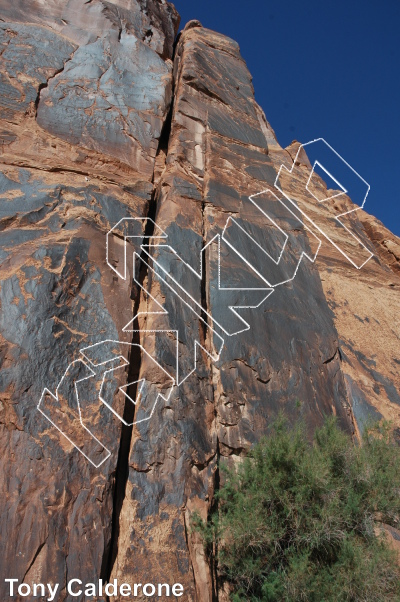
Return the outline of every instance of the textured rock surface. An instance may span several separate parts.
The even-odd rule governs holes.
[[[254,250],[243,232],[228,218],[233,216],[274,258],[283,246],[282,232],[249,202],[249,196],[273,187],[281,164],[291,169],[299,144],[283,149],[255,101],[250,75],[235,42],[192,21],[181,34],[172,53],[178,18],[172,6],[160,0],[80,3],[51,0],[30,3],[2,1],[0,109],[1,124],[0,245],[1,314],[0,319],[0,384],[2,444],[1,582],[11,574],[20,580],[64,583],[74,576],[86,581],[113,578],[130,583],[183,583],[186,601],[224,600],[215,567],[209,565],[198,540],[190,531],[190,516],[195,509],[206,518],[219,485],[221,463],[235,462],[267,429],[271,417],[282,408],[294,419],[302,415],[311,430],[328,414],[335,413],[344,429],[357,434],[368,416],[391,418],[399,425],[400,241],[362,209],[349,219],[350,226],[374,256],[359,272],[326,240],[314,263],[304,258],[294,280],[278,287],[258,308],[240,312],[251,328],[233,337],[244,325],[228,306],[256,304],[263,296],[218,290],[218,245],[214,241],[200,259],[202,248],[225,229],[237,252],[221,241],[221,281],[225,288],[261,288],[261,279],[242,262],[267,270],[274,285],[292,277],[301,253],[315,254],[315,235],[265,193],[258,197],[261,208],[274,211],[277,225],[289,235],[284,261],[278,266]],[[160,401],[151,420],[125,428],[97,398],[104,370],[77,385],[85,421],[112,455],[97,470],[35,409],[45,386],[53,393],[70,363],[79,359],[79,350],[109,338],[122,342],[111,357],[121,354],[130,361],[110,378],[110,392],[139,378],[163,391],[167,385],[146,356],[128,344],[141,345],[170,373],[184,382],[173,390],[169,401]],[[168,236],[167,242],[198,276],[163,245],[150,250],[158,265],[137,261],[145,293],[132,286],[132,261],[125,281],[105,263],[105,233],[123,217],[152,217]],[[298,158],[296,170],[279,181],[337,243],[359,255],[332,216],[353,206],[347,196],[322,206],[305,191],[310,163],[304,151]],[[57,404],[48,395],[47,406],[61,426],[77,419],[77,411],[61,394]],[[111,261],[120,271],[123,254],[123,231],[112,237]],[[106,456],[82,431],[80,443],[92,459]],[[184,284],[191,297],[171,293],[171,277]],[[70,383],[87,376],[81,364],[67,374]],[[128,407],[116,393],[112,407],[127,418]],[[327,194],[325,184],[318,178],[311,183],[316,197]],[[103,347],[96,364],[111,359]],[[142,236],[154,235],[150,219]],[[144,400],[136,407],[136,418],[143,412]],[[141,241],[129,244],[128,258]],[[195,340],[201,345],[195,365]],[[122,330],[138,314],[134,327]],[[63,588],[58,600],[70,600]],[[192,312],[201,305],[201,320]]]
[[[1,55],[0,111],[1,123],[0,194],[1,314],[0,318],[1,478],[1,599],[6,599],[4,579],[11,576],[25,581],[60,582],[60,600],[69,599],[64,589],[68,575],[81,575],[84,582],[107,577],[109,552],[111,548],[115,481],[119,444],[124,438],[121,422],[98,401],[101,374],[77,385],[83,420],[113,455],[97,470],[35,409],[46,386],[53,392],[71,362],[79,359],[79,349],[108,338],[123,341],[122,327],[133,317],[130,285],[118,280],[105,262],[105,233],[125,216],[147,216],[152,199],[155,163],[162,128],[168,114],[172,92],[172,67],[169,59],[178,19],[171,5],[157,3],[61,2],[1,3],[1,22]],[[77,420],[77,409],[61,397],[59,407],[47,398],[49,415],[64,432],[68,426],[67,415]],[[105,454],[81,428],[77,440],[95,461]],[[81,363],[67,373],[67,388],[74,398],[73,383],[89,375]],[[128,383],[128,371],[122,368],[111,381],[111,387]]]

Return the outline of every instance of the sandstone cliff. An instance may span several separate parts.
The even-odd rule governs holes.
[[[312,258],[316,251],[315,232],[303,225],[300,214],[281,211],[274,225],[249,203],[249,196],[273,188],[282,163],[290,170],[297,155],[296,169],[280,176],[280,183],[343,249],[351,243],[332,217],[354,207],[348,196],[323,206],[307,193],[308,160],[295,143],[283,150],[255,98],[250,75],[235,41],[190,22],[175,41],[180,17],[166,0],[117,0],[9,2],[0,0],[1,64],[0,250],[1,548],[0,589],[9,576],[28,582],[60,582],[59,600],[71,600],[64,587],[71,576],[87,582],[117,577],[121,582],[183,583],[186,601],[224,600],[216,568],[209,564],[189,522],[194,509],[207,516],[219,484],[221,463],[236,461],[267,430],[271,417],[282,408],[294,419],[302,415],[311,430],[330,412],[337,415],[343,428],[357,436],[367,417],[385,417],[400,425],[399,325],[400,240],[362,210],[350,215],[349,224],[372,258],[359,271],[325,238],[314,263],[304,258],[294,279],[289,281],[299,249]],[[228,309],[232,305],[258,305],[262,280],[243,260],[257,266],[240,223],[274,255],[288,233],[287,262],[271,268],[276,284],[285,281],[256,308],[240,312],[250,328],[240,333],[241,320]],[[317,178],[310,184],[315,197],[330,196],[323,181]],[[176,388],[152,360],[165,369],[186,376]],[[233,236],[236,252],[214,238],[226,228],[226,240]],[[156,409],[148,421],[146,403],[159,394]],[[170,291],[172,280],[185,285],[179,296]],[[259,202],[269,209],[274,199],[265,192]],[[110,401],[113,411],[98,399],[100,390]],[[136,406],[118,388],[129,384],[128,391]],[[104,362],[112,373],[104,386]],[[58,399],[52,396],[64,376]],[[36,409],[40,399],[48,418]],[[106,234],[119,223],[109,237],[106,257]],[[143,252],[140,243],[155,245]]]

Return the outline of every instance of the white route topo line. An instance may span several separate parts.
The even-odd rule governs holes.
[[[179,387],[197,368],[197,352],[200,347],[214,361],[218,361],[225,341],[214,328],[220,329],[224,335],[235,336],[250,329],[250,325],[246,321],[236,310],[241,309],[257,309],[274,292],[275,288],[293,280],[296,276],[301,263],[304,257],[314,264],[322,243],[312,229],[316,229],[327,240],[357,269],[361,269],[374,255],[339,218],[363,208],[370,188],[368,184],[322,137],[304,144],[300,145],[290,170],[281,165],[274,184],[276,191],[268,188],[248,198],[251,203],[285,238],[278,258],[274,259],[240,224],[237,218],[229,217],[221,234],[218,234],[201,249],[199,272],[183,260],[171,246],[160,244],[138,244],[142,257],[135,251],[133,255],[133,281],[155,304],[159,311],[138,312],[128,324],[123,328],[123,332],[164,333],[173,333],[176,338],[176,373],[175,377],[150,355],[142,345],[107,339],[80,350],[81,355],[90,363],[91,367],[82,360],[76,360],[70,363],[60,381],[54,395],[48,388],[44,389],[37,408],[78,450],[90,462],[97,468],[109,458],[111,453],[93,434],[83,423],[78,393],[77,384],[98,375],[93,368],[106,365],[119,359],[123,364],[104,371],[99,394],[100,401],[122,422],[129,427],[152,418],[159,396],[167,402],[170,397],[174,386]],[[356,176],[366,185],[367,189],[361,205],[333,217],[367,253],[368,258],[359,266],[305,212],[281,187],[278,179],[285,173],[295,177],[295,170],[301,150],[309,145],[323,143]],[[105,398],[104,389],[107,376],[117,370],[126,366],[128,362],[124,356],[119,355],[98,363],[92,361],[86,352],[107,344],[114,344],[118,346],[137,346],[167,376],[171,383],[166,395],[159,392],[148,417],[129,423],[125,421]],[[220,343],[215,353],[210,352],[198,339],[194,340],[194,367],[183,379],[179,378],[179,332],[173,329],[169,330],[134,329],[133,324],[142,315],[168,315],[168,312],[140,282],[136,274],[135,264],[138,260],[142,262],[158,281],[163,283],[210,331],[214,341],[218,339]],[[203,271],[203,255],[212,244],[218,244],[218,255],[217,259],[218,271],[217,279],[218,291],[239,291],[245,293],[260,291],[266,293],[253,304],[249,303],[242,305],[228,305],[228,307],[244,325],[243,329],[231,333],[202,306],[201,300],[195,299],[188,291],[151,253],[152,248],[169,250],[201,283]],[[261,254],[278,266],[282,260],[290,237],[268,213],[264,211],[258,202],[258,197],[267,193],[273,196],[290,214],[298,220],[317,245],[317,249],[312,254],[302,250],[292,277],[272,285],[237,249],[227,235],[227,229],[232,223],[244,233],[252,244],[259,248]],[[43,409],[43,400],[47,394],[57,401],[60,387],[66,382],[70,369],[76,364],[84,365],[90,374],[74,382],[75,395],[81,425],[104,450],[107,455],[101,462],[96,463],[67,435],[54,422]],[[149,222],[153,224],[155,233],[151,239],[167,239],[168,235],[151,218],[127,217],[122,219],[106,234],[106,263],[124,281],[127,277],[127,239],[144,240],[144,225]],[[256,274],[266,284],[259,287],[227,288],[221,286],[221,240],[235,253],[251,272]],[[313,165],[305,187],[307,191],[319,204],[348,193],[347,189],[317,159]],[[309,188],[317,166],[325,172],[341,189],[338,193],[324,199],[318,199]],[[123,229],[123,272],[110,262],[110,243]],[[118,387],[124,396],[136,406],[147,379],[142,378],[137,381]],[[139,384],[136,401],[132,399],[124,390],[133,384]],[[299,218],[298,211],[310,223],[311,228]],[[276,194],[277,189],[283,195],[280,199]]]

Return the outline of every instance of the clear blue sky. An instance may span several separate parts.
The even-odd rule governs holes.
[[[261,0],[176,0],[174,4],[182,16],[181,27],[190,19],[199,19],[204,26],[232,37],[240,44],[242,54],[252,74],[257,101],[263,108],[283,147],[295,139],[306,142],[318,137],[324,137],[372,187],[364,209],[377,217],[396,234],[400,235],[400,0]]]

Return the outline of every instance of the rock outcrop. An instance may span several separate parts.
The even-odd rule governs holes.
[[[357,437],[367,417],[385,417],[400,426],[399,325],[400,241],[364,210],[349,214],[348,225],[364,246],[357,249],[333,217],[355,207],[346,195],[323,204],[315,200],[334,196],[318,176],[306,188],[311,165],[297,142],[283,150],[255,98],[250,75],[236,42],[191,21],[175,40],[180,17],[166,0],[93,0],[86,2],[55,0],[1,2],[0,161],[0,362],[2,499],[1,526],[2,555],[0,589],[10,576],[26,582],[61,583],[57,600],[72,600],[65,585],[73,576],[87,583],[117,578],[120,583],[182,583],[185,600],[205,602],[225,598],[217,567],[211,566],[190,524],[194,510],[205,518],[215,503],[222,464],[236,462],[267,430],[272,417],[282,408],[292,420],[303,416],[311,432],[328,413],[337,415],[342,427]],[[374,255],[359,271],[325,238],[319,250],[315,231],[296,209],[291,214],[270,195],[282,164],[288,169],[279,176],[280,185],[338,246],[359,257]],[[146,402],[161,393],[150,421]],[[267,265],[273,286],[265,286],[261,272]],[[262,257],[249,242],[249,234],[263,246]],[[106,233],[120,223],[108,237],[108,264],[106,260]],[[274,224],[264,215],[274,207]],[[169,373],[181,384],[171,388]],[[259,210],[248,199],[257,194]],[[235,315],[230,306],[247,306]],[[126,387],[134,406],[118,387]],[[276,261],[284,246],[285,261]],[[112,412],[99,396],[109,399]]]
[[[162,132],[172,103],[172,46],[180,19],[171,4],[155,2],[59,2],[2,2],[0,98],[1,134],[0,214],[1,258],[0,376],[2,477],[1,571],[1,599],[6,599],[4,579],[11,576],[25,581],[60,582],[61,599],[70,599],[64,590],[68,575],[79,575],[85,583],[108,577],[113,535],[113,514],[118,451],[129,431],[98,399],[100,381],[93,379],[77,384],[83,420],[112,455],[98,470],[36,409],[45,387],[53,392],[71,363],[79,358],[79,350],[106,338],[121,340],[122,327],[133,317],[129,280],[119,282],[105,261],[105,235],[118,221],[127,216],[146,217],[152,205],[156,159],[163,147]],[[75,382],[90,375],[83,363],[73,365],[66,375],[66,390],[59,407],[49,405],[49,416],[68,435],[70,421],[77,421],[77,409],[67,397]],[[94,449],[83,428],[79,429],[80,440],[93,460],[104,457],[104,449]],[[122,368],[113,379],[116,384],[125,385],[129,374]]]

